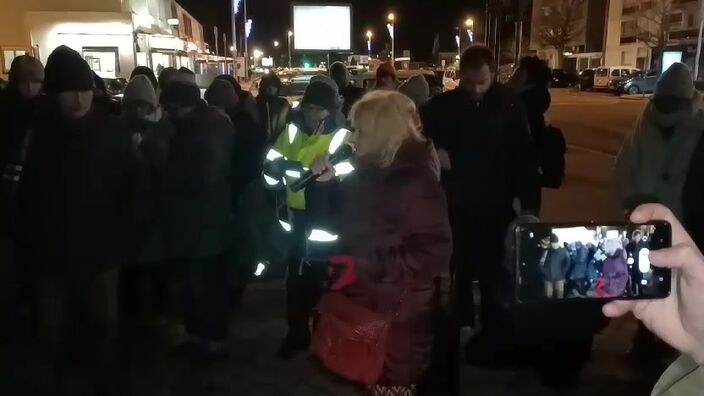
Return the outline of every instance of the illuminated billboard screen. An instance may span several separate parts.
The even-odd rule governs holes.
[[[351,51],[351,25],[352,11],[350,5],[313,5],[293,4],[293,30],[294,50],[299,51]]]

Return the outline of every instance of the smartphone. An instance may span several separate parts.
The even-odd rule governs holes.
[[[652,222],[647,224],[605,224],[583,223],[559,224],[537,223],[519,224],[514,228],[515,278],[515,297],[517,303],[529,303],[576,299],[607,300],[623,299],[627,300],[660,299],[668,297],[671,290],[671,269],[651,266],[649,259],[650,251],[671,247],[671,225],[666,222]]]

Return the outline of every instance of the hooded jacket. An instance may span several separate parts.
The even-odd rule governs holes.
[[[678,112],[664,114],[657,109],[653,101],[647,105],[633,133],[625,141],[616,161],[616,174],[620,194],[626,209],[631,209],[641,203],[650,202],[659,202],[670,208],[676,216],[683,223],[700,247],[704,242],[704,209],[701,204],[704,200],[704,185],[700,182],[704,176],[704,141],[703,137],[704,125],[704,96],[694,88],[690,73],[680,73],[681,66],[674,69],[669,69],[661,77],[653,100],[658,100],[660,94],[667,98],[689,98],[690,106]]]
[[[235,132],[232,122],[219,110],[202,103],[184,117],[173,121],[175,132],[170,145],[159,206],[159,220],[164,241],[166,259],[188,259],[214,257],[226,252],[230,247],[232,240],[232,169],[231,165]]]
[[[259,94],[256,99],[257,107],[260,119],[268,141],[273,142],[285,131],[291,106],[285,98],[279,97],[279,93],[281,85],[280,79],[273,73],[262,78],[260,86]],[[267,89],[271,87],[276,88],[276,94],[272,96],[267,93]]]
[[[423,75],[415,75],[398,87],[399,92],[409,97],[415,104],[418,109],[429,100],[430,92],[429,84]]]
[[[331,65],[329,74],[331,79],[338,85],[339,93],[343,98],[344,102],[341,110],[344,116],[347,117],[353,105],[364,95],[365,91],[363,88],[356,87],[351,85],[351,78],[350,73],[345,64],[340,62],[336,62]]]

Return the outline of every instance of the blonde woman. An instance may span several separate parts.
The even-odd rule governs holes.
[[[356,146],[355,171],[340,182],[326,156],[321,158],[312,165],[313,172],[320,175],[319,182],[309,190],[310,207],[325,206],[333,202],[336,207],[333,226],[339,233],[341,253],[355,258],[357,282],[344,290],[345,295],[366,308],[393,316],[387,342],[383,373],[377,385],[370,387],[371,394],[388,395],[414,395],[417,387],[423,380],[430,364],[433,341],[432,319],[445,297],[452,246],[452,240],[444,194],[439,182],[439,166],[432,143],[421,136],[415,104],[408,97],[394,91],[375,91],[366,95],[351,108],[350,117],[353,130],[352,143]]]

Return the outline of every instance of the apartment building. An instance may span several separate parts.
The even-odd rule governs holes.
[[[585,0],[579,3],[579,7],[573,11],[572,26],[573,35],[562,54],[558,54],[558,49],[545,43],[541,38],[541,33],[544,28],[549,25],[554,13],[563,11],[567,3],[565,0],[533,0],[531,20],[530,50],[540,58],[545,60],[550,67],[576,70],[580,70],[591,67],[597,67],[601,64],[607,6],[607,0]]]
[[[607,37],[605,60],[607,65],[624,65],[633,66],[640,69],[648,69],[654,66],[654,61],[658,54],[653,50],[659,46],[660,40],[664,40],[664,47],[668,50],[679,50],[683,52],[683,60],[693,66],[700,20],[699,13],[699,5],[697,0],[611,0],[609,5]]]
[[[59,45],[66,45],[81,53],[94,71],[103,78],[127,78],[136,65],[148,66],[156,71],[163,67],[172,66],[193,68],[196,58],[205,48],[202,25],[175,1],[169,0],[24,0],[4,2],[0,17],[0,48],[2,67],[1,73],[5,78],[15,55],[32,54],[45,63],[50,53]]]

